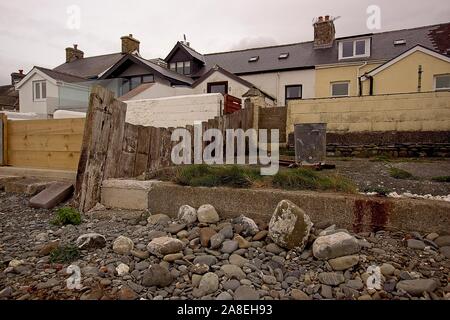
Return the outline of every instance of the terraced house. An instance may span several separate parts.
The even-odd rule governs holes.
[[[140,42],[131,35],[121,37],[121,52],[87,58],[77,46],[66,49],[66,62],[51,70],[35,66],[16,86],[20,93],[21,112],[35,112],[49,117],[56,109],[86,110],[90,85],[100,84],[112,90],[123,100],[133,100],[210,93],[220,93],[242,98],[252,95],[260,95],[267,105],[286,106],[289,100],[320,98],[378,95],[383,94],[422,92],[450,89],[450,23],[387,32],[362,34],[339,38],[335,37],[335,18],[328,16],[317,18],[313,24],[314,36],[313,41],[266,47],[215,53],[199,53],[186,41],[177,42],[165,58],[147,59],[140,55]]]

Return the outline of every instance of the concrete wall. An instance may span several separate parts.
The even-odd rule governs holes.
[[[200,95],[192,95],[163,98],[125,101],[127,104],[127,109],[126,122],[137,125],[160,127],[179,127],[187,125],[193,125],[195,121],[204,121],[219,116],[223,107],[224,99],[221,94],[204,94]]]
[[[332,132],[394,131],[450,131],[450,92],[441,92],[421,93],[356,97],[302,100],[291,101],[288,106],[287,117],[287,133],[293,132],[294,124],[299,123],[327,123],[327,131]]]
[[[316,67],[315,87],[315,95],[312,97],[321,98],[331,97],[331,84],[335,82],[349,82],[349,96],[359,96],[358,80],[358,76],[360,76],[367,72],[372,70],[380,65],[380,63],[373,63],[365,65],[361,63],[349,65],[319,66]]]
[[[242,78],[250,82],[260,89],[276,98],[278,106],[285,106],[285,86],[290,85],[296,85],[300,84],[303,86],[302,91],[303,99],[315,98],[315,83],[316,75],[315,70],[311,69],[312,70],[305,70],[287,71],[276,73],[265,73],[250,75],[243,75]]]
[[[434,77],[437,75],[450,73],[450,63],[437,58],[422,52],[417,51],[408,56],[375,75],[373,86],[374,94],[386,94],[401,93],[418,92],[418,74],[419,66],[422,66],[421,92],[435,91]],[[364,94],[369,94],[369,89],[370,85],[369,80],[363,81]]]
[[[46,117],[50,113],[49,110],[53,110],[57,104],[58,98],[58,87],[54,84],[49,81],[46,82],[46,89],[47,99],[44,101],[33,101],[33,81],[46,80],[38,74],[34,74],[19,90],[20,108],[20,113],[36,113]]]

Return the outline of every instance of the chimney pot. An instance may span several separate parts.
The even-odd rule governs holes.
[[[73,46],[75,50],[77,50],[77,46],[79,45],[75,44]]]
[[[319,16],[318,21],[318,22],[322,22],[323,20],[323,16]]]
[[[23,75],[23,69],[19,69],[18,72],[19,70],[19,74]]]
[[[329,21],[330,17],[331,16],[327,15],[325,17],[325,21]]]

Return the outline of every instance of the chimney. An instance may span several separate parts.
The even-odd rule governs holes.
[[[334,19],[328,15],[324,17],[320,16],[315,20],[313,24],[314,28],[314,49],[328,48],[332,47],[335,39],[335,32]]]
[[[139,47],[140,43],[137,39],[133,38],[133,35],[131,34],[127,35],[129,36],[125,36],[121,37],[122,45],[122,53],[128,53],[130,54],[135,51],[139,52]]]
[[[69,47],[65,49],[66,51],[66,63],[69,63],[74,61],[78,59],[83,59],[84,55],[84,52],[78,49],[77,46],[79,45],[75,44],[74,43],[73,48]]]
[[[25,76],[25,74],[23,74],[23,70],[21,68],[18,73],[16,72],[11,73],[11,84],[14,85],[21,81]]]

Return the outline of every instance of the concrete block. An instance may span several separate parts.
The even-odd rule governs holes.
[[[34,178],[22,178],[6,182],[5,187],[5,191],[11,193],[15,193],[24,194],[29,196],[33,196],[40,192],[55,182],[56,181],[45,181]]]
[[[7,183],[16,180],[21,179],[21,177],[15,176],[2,176],[4,175],[0,176],[0,191],[5,189],[6,182]]]
[[[66,200],[72,195],[74,188],[71,183],[57,182],[52,184],[35,196],[30,199],[30,206],[35,208],[39,208],[50,209],[54,207],[60,203]]]
[[[148,210],[148,194],[149,192],[155,184],[160,183],[157,181],[140,181],[132,180],[111,179],[103,181],[101,193],[101,202],[104,206],[112,208],[130,209],[139,210]]]

